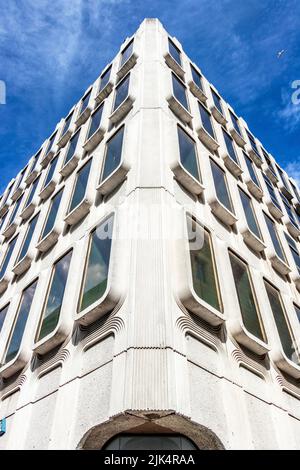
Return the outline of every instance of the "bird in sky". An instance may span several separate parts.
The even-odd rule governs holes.
[[[278,59],[282,57],[281,56],[286,52],[284,49],[282,50],[277,53],[277,57]]]

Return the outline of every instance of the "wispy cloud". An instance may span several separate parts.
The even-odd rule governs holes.
[[[285,167],[286,172],[290,175],[289,176],[293,178],[296,182],[299,188],[300,188],[300,155],[299,157],[295,159],[295,160],[288,163]]]
[[[282,107],[277,111],[277,115],[279,119],[282,123],[286,131],[290,133],[296,130],[300,125],[300,103],[294,103],[292,99],[293,90],[291,87],[288,92],[285,88],[282,92]]]

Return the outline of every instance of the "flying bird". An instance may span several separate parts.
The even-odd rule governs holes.
[[[282,50],[277,53],[277,57],[278,59],[282,57],[281,56],[286,52],[284,49]]]

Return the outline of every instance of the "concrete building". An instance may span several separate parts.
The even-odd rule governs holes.
[[[300,197],[296,183],[287,175],[200,70],[184,52],[180,43],[166,32],[158,19],[145,19],[135,34],[121,45],[120,51],[31,159],[26,166],[8,186],[0,202],[1,231],[0,284],[0,419],[6,430],[0,438],[0,449],[133,449],[138,448],[173,449],[300,449],[300,323]]]

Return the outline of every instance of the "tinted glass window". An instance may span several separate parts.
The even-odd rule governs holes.
[[[181,55],[179,50],[171,40],[169,38],[168,42],[169,46],[169,50],[170,54],[176,62],[180,65],[181,65]]]
[[[203,105],[199,103],[199,108],[202,124],[204,128],[211,136],[211,137],[215,138],[215,136],[213,128],[211,121],[211,116],[209,112],[205,109]]]
[[[286,260],[277,231],[274,222],[265,214],[264,213],[266,222],[274,248],[277,255],[281,260],[286,261]]]
[[[239,166],[239,161],[238,161],[236,153],[234,147],[233,141],[231,137],[223,130],[222,129],[223,133],[224,139],[227,150],[228,153],[232,160],[236,162]]]
[[[184,85],[182,84],[180,80],[176,78],[174,74],[172,74],[173,92],[176,99],[188,110],[188,105],[186,93],[186,89]]]
[[[9,305],[7,305],[7,306],[1,309],[0,312],[0,333],[1,331],[6,317],[9,307]]]
[[[89,160],[80,170],[77,174],[74,190],[72,198],[69,209],[69,213],[70,212],[78,206],[83,199],[85,195],[90,171],[91,164],[91,160]]]
[[[192,65],[191,67],[192,77],[195,84],[203,91],[202,80],[201,76]]]
[[[66,163],[74,156],[79,138],[80,130],[78,130],[74,136],[70,139],[70,141],[67,153],[65,159],[65,163]]]
[[[102,174],[101,181],[104,181],[119,165],[121,161],[122,149],[123,141],[124,127],[123,127],[108,141],[106,151],[104,166]]]
[[[33,199],[36,191],[37,186],[39,182],[40,176],[36,178],[32,184],[29,192],[27,198],[25,205],[25,208],[29,206]]]
[[[226,208],[232,212],[233,212],[233,209],[230,197],[227,186],[226,178],[224,173],[218,165],[212,160],[211,159],[211,164],[213,177],[215,186],[216,193],[219,200]]]
[[[221,104],[221,100],[219,96],[213,91],[215,90],[210,90],[212,91],[212,95],[215,107],[216,107],[221,114],[223,114],[223,112]]]
[[[254,211],[251,199],[248,196],[244,191],[240,190],[239,189],[242,204],[249,229],[259,238],[262,238],[261,235],[257,222]]]
[[[56,219],[57,214],[62,196],[63,190],[61,190],[51,199],[50,208],[47,215],[46,221],[42,235],[40,239],[42,239],[47,235],[50,233],[54,226]]]
[[[80,114],[82,114],[86,109],[88,105],[92,90],[92,88],[84,97],[82,100],[80,110]]]
[[[193,176],[199,181],[199,174],[197,160],[197,156],[195,146],[195,142],[178,126],[178,134],[180,154],[180,160],[184,168]]]
[[[36,225],[38,219],[38,215],[36,215],[29,223],[24,239],[22,247],[18,257],[16,263],[24,258],[28,251]]]
[[[114,106],[113,111],[115,111],[127,97],[128,96],[129,84],[130,75],[126,75],[128,76],[120,83],[116,89]]]
[[[64,126],[61,134],[63,136],[68,130],[70,126],[73,114],[73,112],[70,114],[69,114],[65,120]]]
[[[121,66],[129,59],[132,54],[133,50],[133,41],[131,41],[122,52],[121,55]]]
[[[100,126],[101,119],[103,110],[103,104],[92,114],[91,118],[89,130],[87,138],[88,139],[97,131]]]
[[[111,67],[109,67],[105,73],[101,76],[100,83],[99,92],[104,89],[104,88],[107,84],[110,78],[111,71]]]
[[[51,181],[56,168],[56,166],[58,162],[58,154],[51,162],[49,166],[48,172],[45,180],[43,188],[44,187],[46,187],[50,182]]]
[[[5,273],[11,258],[15,245],[16,245],[17,237],[15,237],[9,244],[5,253],[4,257],[2,261],[0,272],[0,278],[1,280]]]

